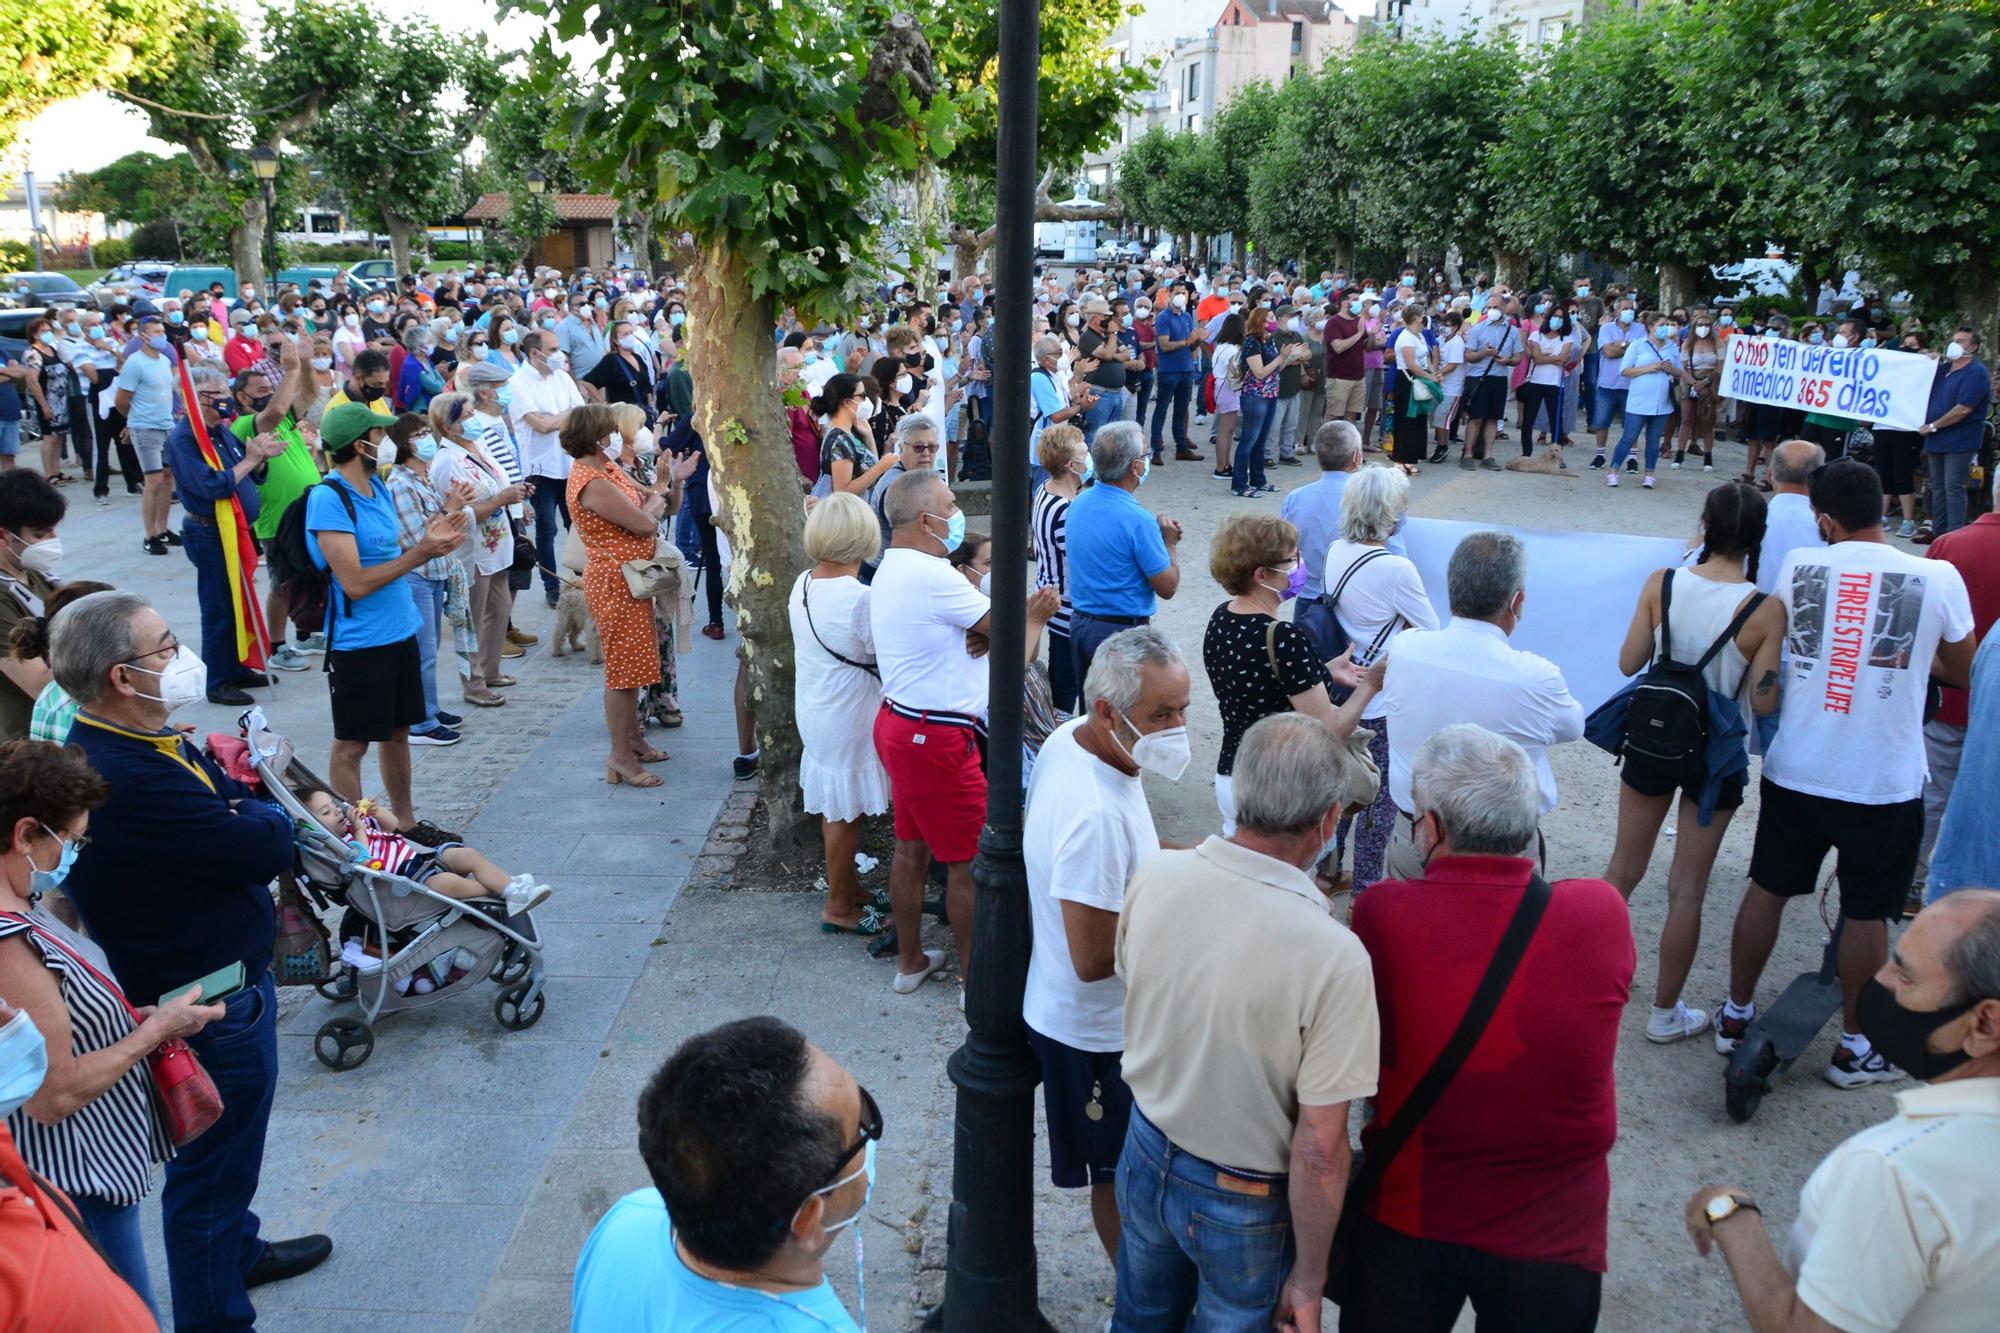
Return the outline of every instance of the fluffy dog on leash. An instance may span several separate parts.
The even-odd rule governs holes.
[[[580,579],[564,578],[555,610],[551,655],[557,658],[569,653],[586,651],[590,664],[601,664],[603,660],[600,636],[588,610]]]

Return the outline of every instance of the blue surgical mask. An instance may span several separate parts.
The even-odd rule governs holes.
[[[1550,308],[1548,302],[1540,302],[1535,307],[1535,313],[1538,315],[1546,314]]]
[[[44,329],[38,333],[37,340],[43,344],[52,347],[56,344],[57,340],[55,333],[51,330]]]
[[[164,335],[156,335],[147,339],[147,345],[155,351],[164,352],[169,348],[169,339]]]
[[[1860,345],[1861,349],[1865,350],[1875,348],[1878,344],[1877,340],[1872,337],[1866,337],[1861,340]]]
[[[519,343],[521,335],[520,330],[511,327],[503,331],[501,336],[503,344],[511,347]]]
[[[183,323],[185,318],[182,312],[177,310],[168,312],[165,316],[165,320],[170,324],[179,325]]]
[[[947,520],[947,532],[945,537],[940,539],[944,547],[944,554],[948,555],[957,550],[963,542],[966,528],[966,518],[962,510],[953,513]],[[941,518],[946,516],[926,513],[928,517]]]
[[[415,437],[411,442],[412,451],[418,459],[428,462],[435,456],[437,449],[437,443],[434,436],[426,434]]]
[[[65,331],[72,337],[81,337],[83,332],[81,324],[73,321],[65,324]]]
[[[73,841],[63,838],[42,824],[43,831],[56,840],[61,850],[56,866],[49,871],[34,867],[32,856],[28,858],[31,871],[30,896],[31,902],[57,888],[64,880],[78,857],[79,848]]]
[[[1825,342],[1824,334],[1820,330],[1815,330],[1808,335],[1808,342],[1812,345],[1819,345]]]
[[[17,1011],[13,1019],[0,1029],[0,1120],[10,1116],[40,1089],[47,1073],[47,1054],[45,1040],[25,1011]]]
[[[854,1225],[865,1211],[872,1198],[872,1192],[876,1177],[876,1140],[870,1139],[865,1142],[862,1167],[859,1172],[852,1173],[817,1191],[815,1195],[826,1194],[847,1184],[858,1175],[864,1176],[867,1183],[863,1201],[852,1216],[840,1221],[825,1225],[823,1229],[830,1234]]]
[[[1669,323],[1661,323],[1655,327],[1654,331],[1657,338],[1662,341],[1669,341],[1673,339],[1675,330],[1673,325]]]

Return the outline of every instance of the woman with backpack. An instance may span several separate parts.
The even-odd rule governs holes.
[[[1648,577],[1620,652],[1620,670],[1628,676],[1649,671],[1642,690],[1662,676],[1660,662],[1700,667],[1699,677],[1708,691],[1760,715],[1774,711],[1785,620],[1781,603],[1756,591],[1757,561],[1766,526],[1766,501],[1754,488],[1733,481],[1709,492],[1701,518],[1702,545],[1694,566],[1662,570]],[[1605,876],[1628,900],[1647,870],[1659,831],[1671,810],[1677,813],[1677,834],[1667,879],[1668,911],[1661,938],[1648,1041],[1665,1044],[1697,1035],[1709,1026],[1710,1016],[1679,999],[1699,945],[1702,906],[1714,861],[1733,814],[1743,803],[1749,771],[1744,738],[1738,737],[1723,763],[1702,729],[1705,753],[1679,767],[1634,749],[1628,740],[1620,773],[1618,822],[1614,850]]]

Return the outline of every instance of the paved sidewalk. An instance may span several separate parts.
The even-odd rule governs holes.
[[[510,1034],[493,1020],[498,987],[481,987],[436,1007],[384,1019],[372,1058],[358,1070],[335,1074],[312,1056],[312,1036],[328,1017],[347,1011],[297,987],[280,991],[280,1075],[257,1207],[269,1237],[324,1231],[335,1239],[336,1255],[316,1273],[255,1292],[261,1330],[463,1329],[485,1300],[487,1328],[552,1329],[567,1326],[567,1284],[533,1283],[529,1304],[517,1297],[521,1267],[507,1254],[540,1181],[566,1158],[560,1142],[608,1048],[614,1023],[662,937],[662,926],[728,793],[732,780],[734,642],[694,638],[679,657],[684,727],[651,735],[674,759],[658,768],[667,785],[647,791],[603,784],[602,670],[576,655],[553,660],[539,644],[508,665],[520,681],[502,710],[459,708],[449,653],[441,664],[441,705],[468,717],[460,746],[414,750],[418,813],[459,830],[506,869],[532,872],[556,888],[537,916],[547,945],[547,1008],[536,1027]],[[61,577],[98,579],[146,595],[186,641],[199,636],[192,567],[179,551],[155,558],[140,551],[136,506],[114,478],[112,505],[98,509],[85,488],[68,487]],[[253,691],[308,765],[324,776],[331,734],[324,673],[316,671],[278,675],[274,689]],[[156,1201],[145,1205],[150,1265],[162,1311],[171,1307]],[[175,715],[207,731],[233,731],[236,711],[198,703]],[[520,596],[516,623],[540,633],[551,617],[537,590]],[[644,1051],[656,1061],[682,1028],[652,1033]],[[606,1124],[631,1136],[630,1099]],[[370,791],[380,789],[371,763],[363,775]]]

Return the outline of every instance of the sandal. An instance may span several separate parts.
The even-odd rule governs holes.
[[[656,774],[645,772],[635,775],[627,775],[612,767],[606,767],[606,784],[615,786],[623,784],[637,788],[651,788],[663,785],[664,780]]]
[[[684,715],[680,709],[669,709],[662,712],[659,716],[660,725],[665,728],[676,728],[682,726],[684,722]]]
[[[634,754],[637,759],[642,764],[666,761],[670,756],[666,752],[649,747]]]
[[[822,933],[835,935],[846,934],[865,937],[881,935],[887,924],[883,915],[872,904],[863,909],[859,923],[854,926],[847,926],[821,919],[820,928]]]

